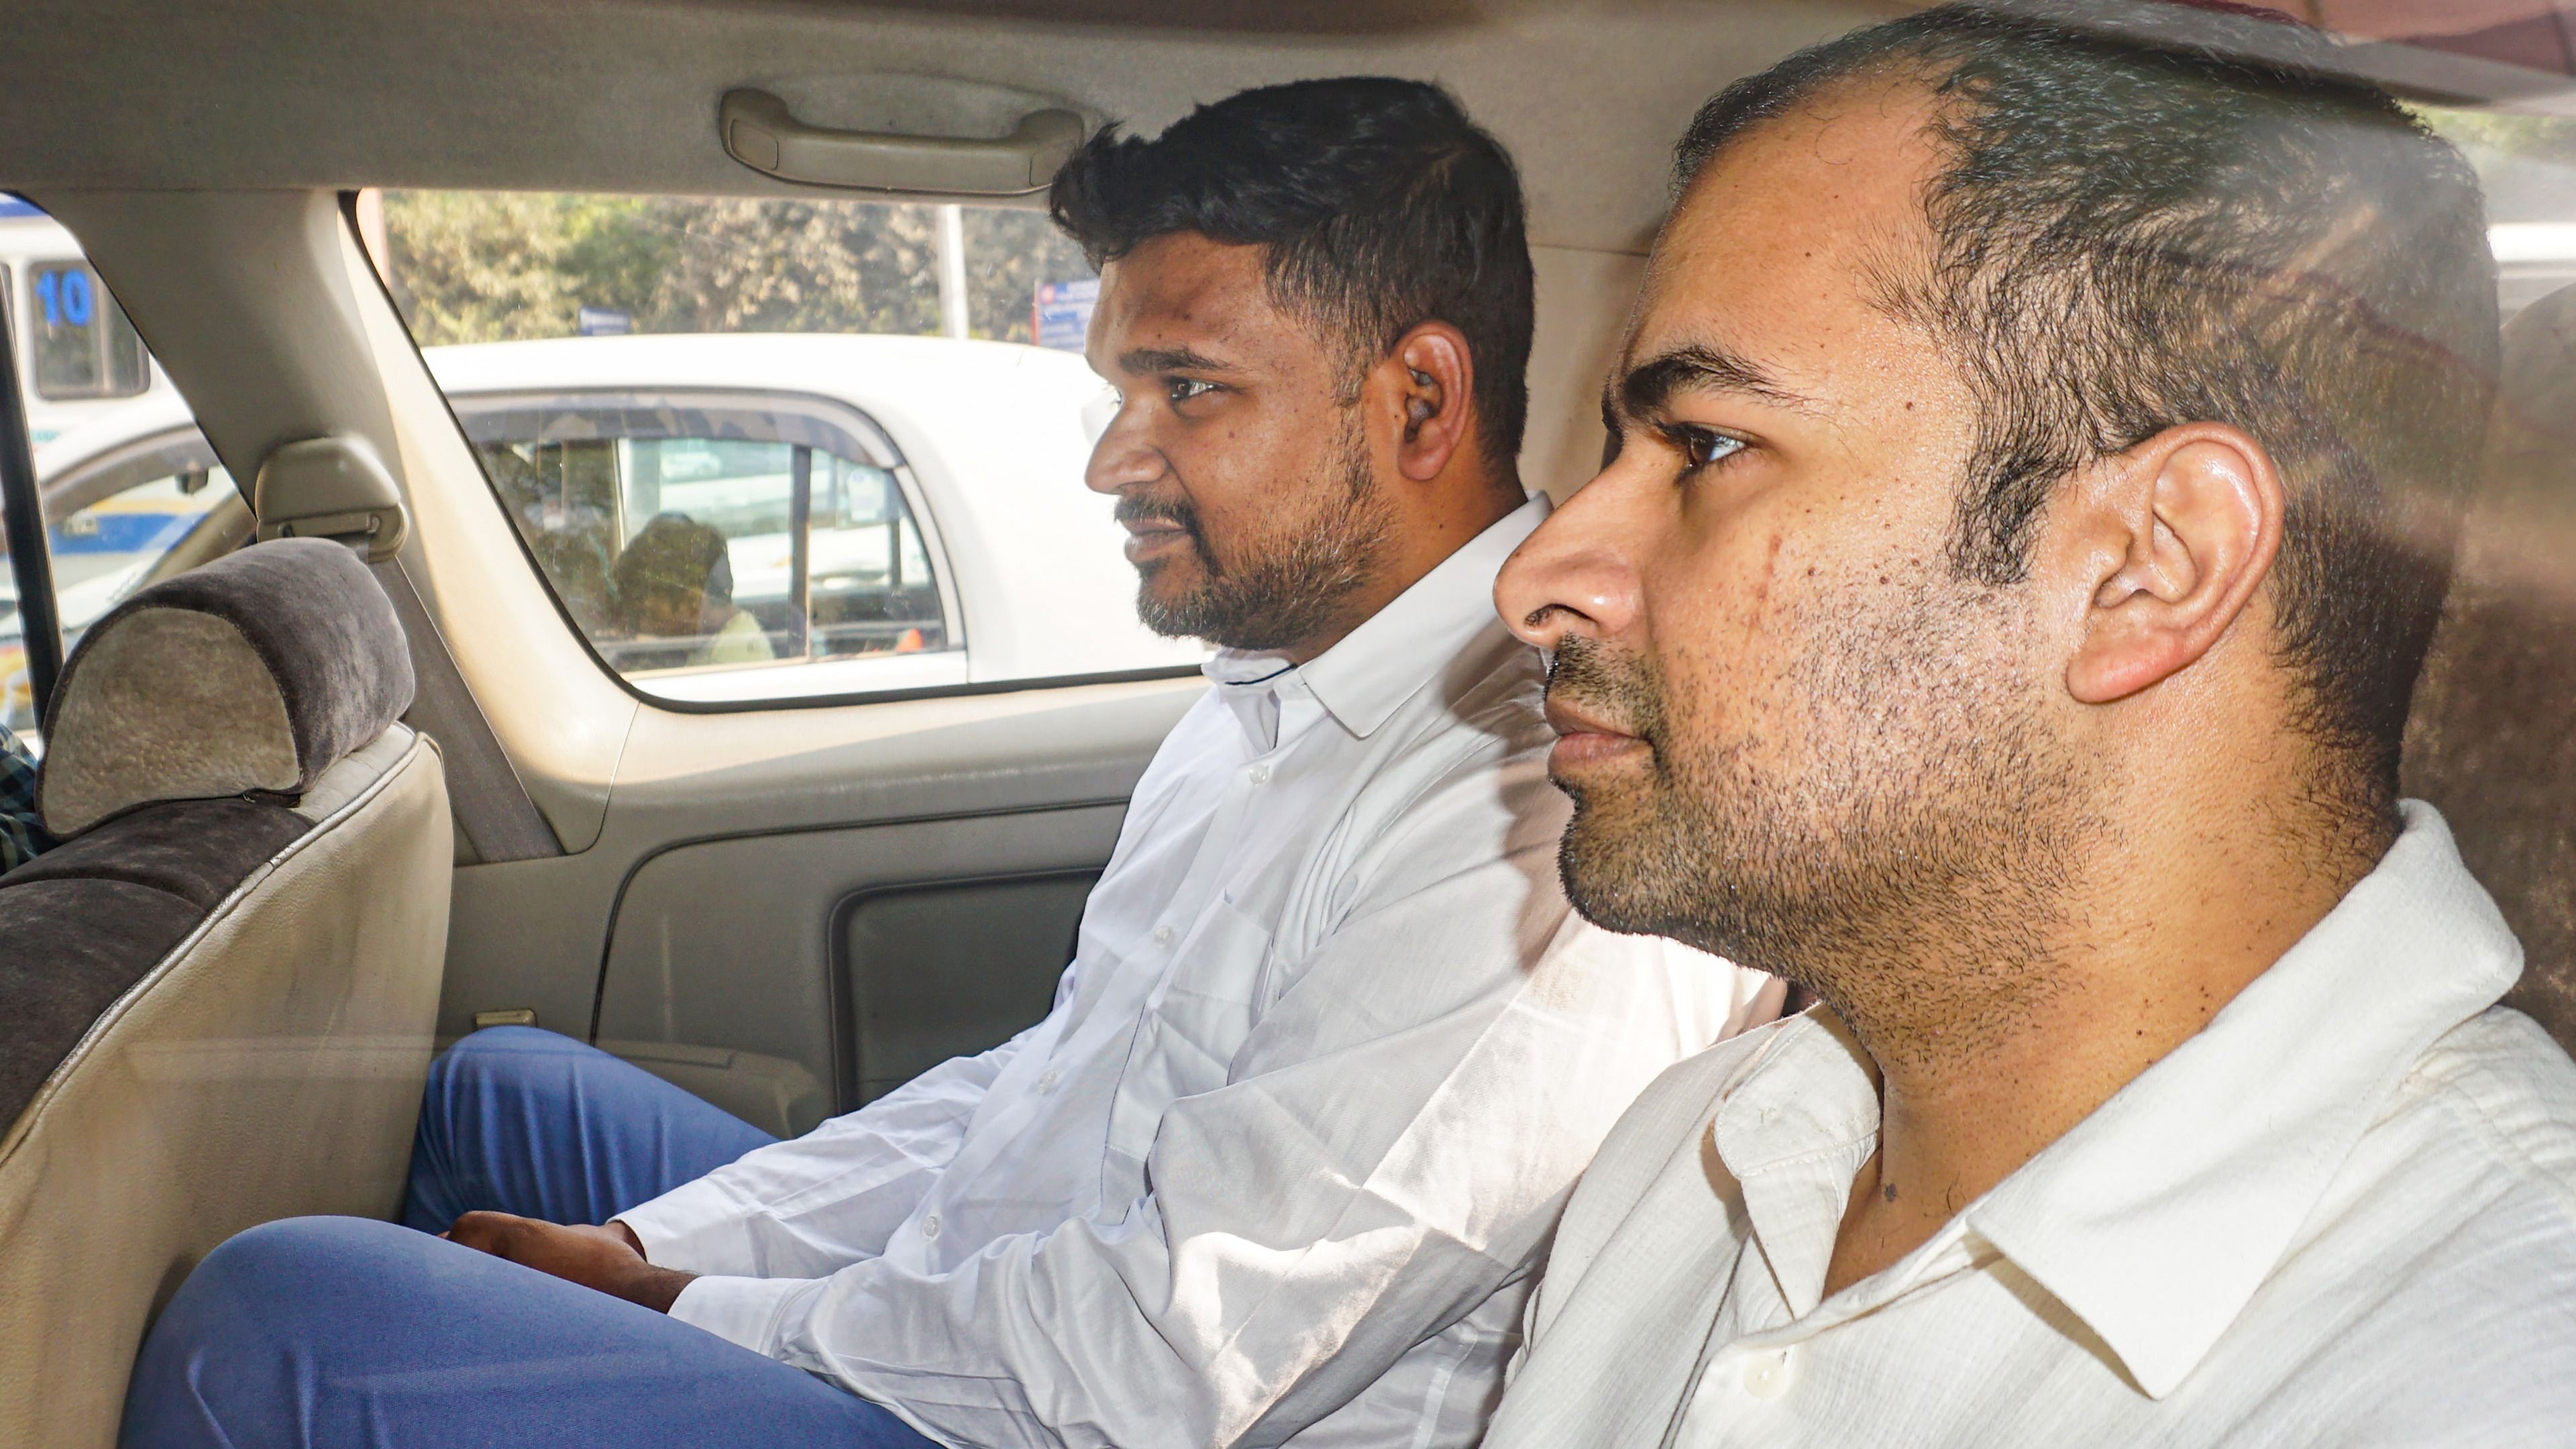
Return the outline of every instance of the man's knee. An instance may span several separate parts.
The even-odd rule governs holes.
[[[529,1103],[554,1103],[571,1098],[597,1050],[564,1035],[532,1027],[485,1028],[459,1039],[433,1061],[424,1090],[420,1129],[421,1139],[440,1151],[461,1132],[472,1135],[475,1122],[498,1110],[504,1120],[522,1115]]]
[[[137,1372],[138,1393],[164,1378],[196,1379],[200,1365],[213,1358],[239,1367],[271,1345],[293,1343],[326,1326],[336,1301],[380,1302],[382,1272],[403,1240],[419,1244],[420,1236],[388,1223],[353,1218],[306,1217],[275,1221],[247,1229],[216,1247],[189,1275],[150,1331]]]
[[[190,1274],[161,1321],[213,1319],[254,1307],[256,1321],[270,1325],[312,1301],[309,1290],[320,1285],[336,1290],[331,1296],[372,1296],[368,1286],[418,1257],[420,1236],[393,1224],[362,1218],[314,1216],[277,1220],[242,1231],[218,1246]]]
[[[574,1039],[555,1032],[525,1025],[484,1028],[460,1038],[432,1062],[428,1084],[432,1095],[459,1088],[523,1085],[534,1077],[562,1078],[565,1059],[594,1050]]]
[[[192,1271],[148,1334],[131,1380],[121,1441],[131,1449],[257,1442],[291,1444],[317,1377],[311,1370],[315,1353],[361,1341],[391,1305],[409,1296],[403,1281],[430,1266],[429,1252],[460,1250],[386,1222],[342,1217],[307,1217],[276,1221],[247,1229],[218,1246]]]

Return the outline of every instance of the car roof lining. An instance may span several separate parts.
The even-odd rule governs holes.
[[[1665,204],[1664,156],[1690,112],[1713,91],[1803,45],[1915,7],[1899,0],[1283,0],[1252,6],[1222,0],[894,0],[890,3],[428,0],[388,7],[345,0],[278,8],[149,0],[26,0],[0,62],[0,184],[23,189],[335,189],[374,185],[764,195],[799,194],[732,161],[716,141],[716,100],[730,86],[891,72],[946,77],[1060,95],[1088,113],[1151,133],[1196,104],[1253,83],[1369,71],[1434,78],[1451,86],[1519,157],[1532,199],[1532,236],[1540,245],[1641,251]]]

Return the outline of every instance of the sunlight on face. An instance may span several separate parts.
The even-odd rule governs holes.
[[[1524,547],[1497,590],[1508,617],[1574,609],[1591,621],[1560,629],[1550,707],[1568,734],[1551,764],[1579,807],[1562,858],[1569,891],[1588,914],[1618,928],[1665,933],[1815,985],[1889,925],[1943,911],[1998,964],[2027,957],[2043,918],[1990,906],[2051,868],[2051,802],[2076,799],[2081,771],[2054,746],[2042,713],[2049,685],[2027,599],[1954,578],[1945,555],[1975,417],[1971,397],[1930,337],[1875,305],[1878,277],[1929,244],[1915,196],[1932,156],[1917,136],[1921,110],[1876,98],[1774,121],[1721,153],[1693,186],[1660,238],[1611,397],[1618,450],[1602,473]]]
[[[1089,486],[1118,496],[1118,518],[1131,534],[1125,551],[1140,573],[1139,615],[1151,629],[1241,649],[1289,649],[1330,630],[1382,561],[1393,516],[1372,472],[1355,402],[1347,400],[1347,356],[1271,301],[1260,247],[1219,244],[1186,232],[1152,239],[1107,266],[1087,351],[1092,366],[1119,391],[1116,413],[1105,421],[1089,470]]]

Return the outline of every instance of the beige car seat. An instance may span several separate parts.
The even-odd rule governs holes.
[[[0,1445],[98,1449],[114,1444],[131,1365],[150,1318],[200,1257],[235,1231],[278,1217],[322,1212],[390,1216],[397,1207],[429,1057],[448,917],[453,835],[436,747],[396,721],[414,692],[406,643],[386,596],[350,549],[317,539],[258,544],[143,590],[89,629],[48,708],[38,805],[61,846],[0,878],[0,1268]]]
[[[2525,309],[2506,328],[2500,390],[2477,494],[2464,521],[2452,589],[2409,723],[2404,769],[2405,792],[2428,799],[2446,814],[2467,864],[2492,893],[2527,950],[2526,972],[2508,1000],[2576,1051],[2576,288],[2566,288]]]

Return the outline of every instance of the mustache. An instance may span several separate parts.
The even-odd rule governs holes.
[[[1647,661],[1580,635],[1569,635],[1559,640],[1549,659],[1545,692],[1549,699],[1579,706],[1583,711],[1647,743],[1659,755],[1664,726],[1663,692],[1660,679]]]
[[[1120,495],[1114,507],[1114,519],[1122,524],[1132,522],[1152,522],[1169,523],[1183,530],[1205,558],[1209,554],[1197,510],[1184,500],[1173,498],[1160,498],[1131,493]]]

